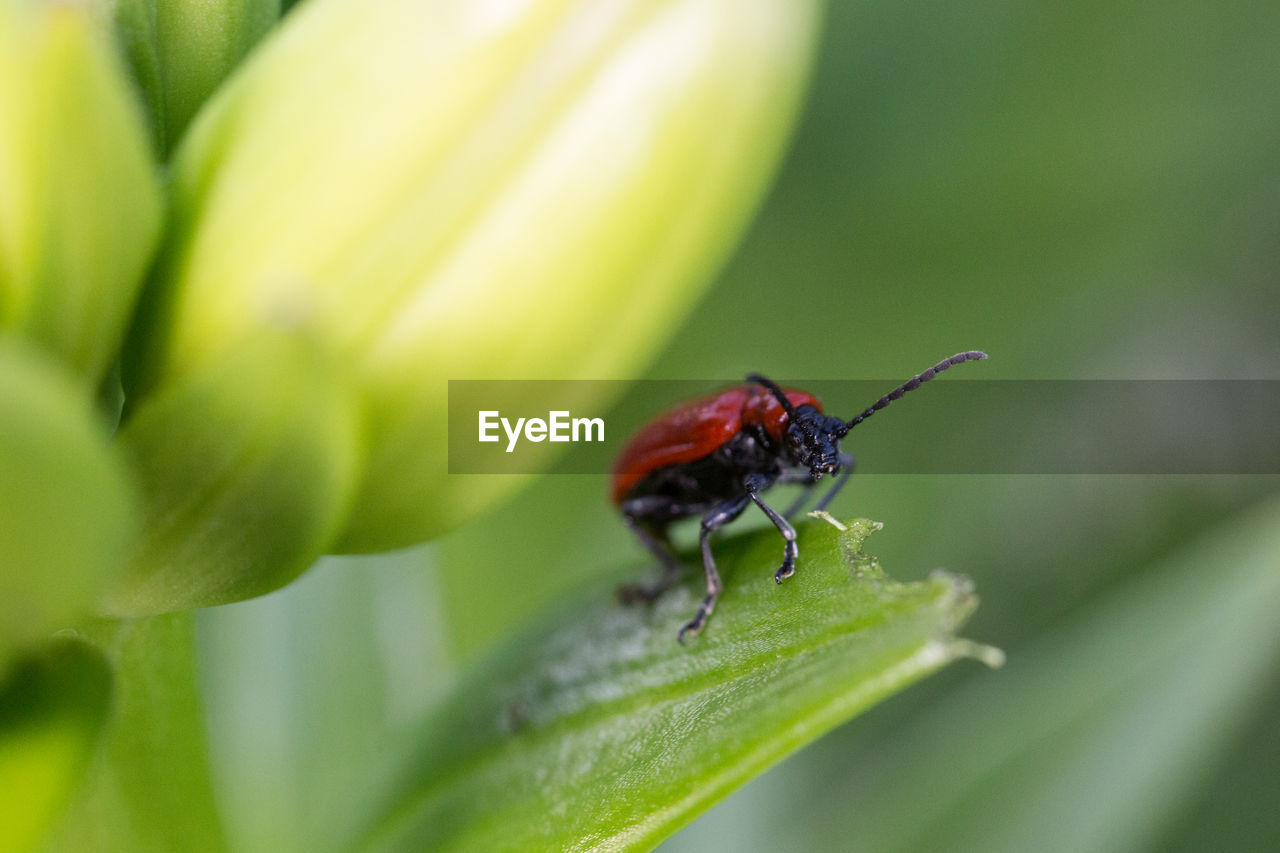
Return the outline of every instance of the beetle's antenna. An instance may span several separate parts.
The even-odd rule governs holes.
[[[851,429],[876,412],[885,407],[891,402],[898,399],[908,392],[914,390],[940,373],[956,365],[969,361],[983,360],[988,357],[986,353],[979,351],[965,351],[957,354],[938,363],[889,392],[860,414],[848,422],[848,429]]]
[[[768,389],[778,400],[790,417],[796,417],[796,412],[793,406],[781,388],[771,380],[759,374],[751,373],[746,378],[746,382],[759,384]]]

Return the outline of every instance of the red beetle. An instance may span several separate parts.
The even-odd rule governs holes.
[[[646,425],[627,443],[614,465],[611,496],[626,522],[664,567],[660,579],[651,585],[629,585],[619,591],[624,601],[651,601],[673,585],[685,568],[672,550],[667,527],[677,520],[701,514],[700,544],[706,578],[706,594],[694,618],[679,630],[679,641],[702,630],[723,588],[708,541],[711,532],[737,518],[752,501],[766,514],[785,539],[783,563],[774,576],[778,583],[794,574],[798,552],[794,527],[761,498],[761,493],[778,483],[804,483],[806,491],[785,516],[791,516],[804,505],[813,485],[826,474],[840,475],[815,508],[819,511],[829,505],[854,469],[854,456],[841,451],[840,442],[853,427],[898,398],[956,364],[988,357],[981,351],[967,351],[947,358],[888,393],[850,421],[823,414],[819,400],[806,392],[783,388],[759,374],[748,375],[746,384],[680,404]]]

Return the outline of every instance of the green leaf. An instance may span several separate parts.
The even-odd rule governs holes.
[[[198,692],[191,614],[181,614],[128,622],[103,622],[82,632],[104,650],[115,671],[113,706],[82,787],[58,828],[51,850],[72,853],[91,850],[100,853],[167,853],[178,850],[215,851],[225,847],[214,805],[205,747],[204,724]]]
[[[676,631],[692,614],[700,597],[697,580],[670,592],[649,609],[617,605],[605,590],[586,603],[551,614],[535,630],[488,663],[440,712],[386,814],[363,843],[370,849],[503,850],[647,849],[761,770],[855,714],[960,656],[984,655],[994,663],[1000,654],[953,636],[977,602],[967,581],[940,571],[918,583],[895,584],[860,547],[879,524],[859,520],[846,529],[823,523],[805,524],[800,531],[801,563],[798,575],[779,587],[772,578],[783,549],[773,529],[716,544],[727,589],[706,631],[686,646],[676,644]]]
[[[1143,571],[1014,655],[999,679],[977,679],[857,752],[842,751],[839,768],[825,774],[813,764],[795,792],[821,820],[803,826],[810,848],[879,851],[948,850],[1003,851],[1167,850],[1166,829],[1177,820],[1256,715],[1273,713],[1260,703],[1273,692],[1280,663],[1280,625],[1275,616],[1280,584],[1280,501],[1271,501]],[[802,828],[785,817],[772,826],[765,815],[751,849],[774,850]],[[1225,843],[1217,835],[1204,849],[1268,849],[1267,843]]]
[[[107,714],[110,679],[108,667],[101,655],[83,643],[61,640],[19,661],[0,681],[0,851],[37,850],[53,819],[70,798],[91,750],[93,738]]]

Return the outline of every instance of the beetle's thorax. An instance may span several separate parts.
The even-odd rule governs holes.
[[[788,462],[798,467],[807,468],[815,480],[825,474],[835,473],[840,467],[840,442],[848,431],[848,424],[839,418],[827,416],[812,406],[800,406],[789,419],[783,438],[782,452]]]

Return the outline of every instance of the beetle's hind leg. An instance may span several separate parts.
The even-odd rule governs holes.
[[[668,539],[665,526],[658,528],[658,534],[632,516],[624,514],[625,522],[650,553],[658,560],[662,567],[662,573],[656,581],[650,584],[625,584],[617,590],[618,599],[623,603],[651,602],[672,587],[686,571],[686,567],[675,554]]]
[[[748,504],[749,498],[745,495],[724,502],[712,508],[702,519],[700,531],[700,543],[706,579],[706,593],[695,616],[679,630],[677,640],[683,644],[686,634],[696,635],[701,632],[713,610],[723,587],[721,579],[716,568],[709,541],[710,534],[720,527],[730,522],[739,516]]]

